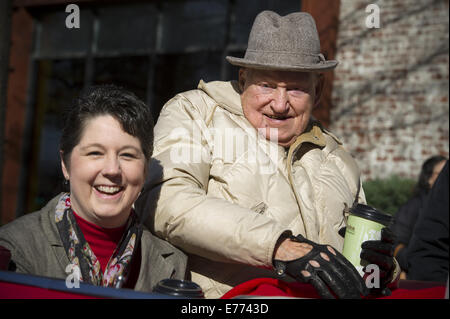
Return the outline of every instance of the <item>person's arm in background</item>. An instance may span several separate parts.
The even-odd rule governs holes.
[[[409,221],[407,217],[410,213],[409,209],[410,205],[407,205],[411,202],[409,201],[402,206],[395,215],[395,222],[393,227],[393,231],[396,236],[395,248],[394,255],[398,261],[402,269],[405,270],[407,267],[405,251],[404,247],[405,248],[407,244],[406,238],[408,238],[410,234],[407,221]]]
[[[423,195],[419,196],[415,196],[407,201],[398,211],[395,215],[395,222],[393,226],[393,231],[396,235],[395,248],[394,255],[399,263],[402,269],[402,271],[406,272],[408,267],[406,256],[407,254],[407,248],[411,238],[414,227],[418,217],[420,208],[423,204]],[[402,275],[402,279],[406,278],[404,272]]]
[[[407,278],[411,280],[420,280],[441,282],[446,283],[448,276],[449,262],[449,175],[448,160],[431,190],[426,201],[422,211],[421,211],[408,247],[407,255],[408,265],[409,266]]]

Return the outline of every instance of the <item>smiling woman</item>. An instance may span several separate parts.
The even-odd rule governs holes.
[[[67,268],[76,275],[78,280],[96,285],[133,288],[137,290],[150,291],[162,279],[171,278],[184,279],[186,271],[186,256],[170,244],[153,236],[143,225],[140,218],[133,210],[133,205],[142,189],[147,175],[147,165],[152,154],[153,122],[150,109],[132,93],[111,85],[92,87],[79,97],[73,105],[68,106],[64,113],[64,125],[60,146],[61,165],[64,177],[70,186],[69,192],[58,195],[39,211],[20,218],[0,228],[0,244],[11,251],[10,270],[56,278],[67,278]]]
[[[110,228],[122,226],[128,218],[132,204],[141,190],[145,180],[146,160],[139,139],[123,131],[119,122],[110,115],[101,115],[88,120],[85,125],[84,132],[80,141],[74,148],[70,155],[69,165],[65,164],[63,159],[61,164],[64,173],[65,179],[70,181],[72,209],[81,217],[91,222],[106,228]],[[63,158],[65,153],[61,151]]]

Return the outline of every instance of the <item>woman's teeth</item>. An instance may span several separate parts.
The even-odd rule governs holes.
[[[110,194],[114,194],[120,191],[121,189],[121,187],[111,186],[97,186],[96,189],[101,192],[103,193]]]

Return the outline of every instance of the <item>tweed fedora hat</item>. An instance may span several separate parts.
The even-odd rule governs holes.
[[[272,11],[263,11],[257,15],[254,22],[249,36],[248,45],[244,58],[240,58],[229,56],[226,57],[227,61],[234,65],[251,68],[273,70],[308,72],[317,72],[331,70],[339,63],[335,60],[325,60],[324,56],[320,53],[320,42],[315,22],[312,16],[305,12],[297,12],[282,16]]]

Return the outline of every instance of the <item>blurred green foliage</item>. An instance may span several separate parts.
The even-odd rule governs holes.
[[[416,180],[401,177],[394,175],[385,179],[379,179],[369,180],[363,183],[363,188],[366,196],[367,204],[376,208],[386,213],[393,215],[396,213],[400,206],[404,204],[412,195],[413,190],[416,183]]]

